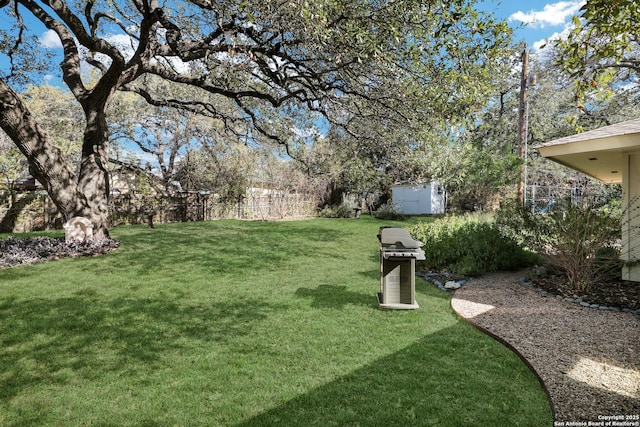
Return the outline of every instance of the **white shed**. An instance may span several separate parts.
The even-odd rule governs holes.
[[[408,215],[424,215],[445,214],[445,194],[444,187],[437,182],[425,183],[412,183],[404,182],[392,185],[392,203],[398,208],[401,213]]]

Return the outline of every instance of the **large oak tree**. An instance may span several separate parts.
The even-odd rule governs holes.
[[[474,0],[433,1],[415,0],[268,0],[114,0],[3,0],[4,12],[14,20],[15,28],[0,30],[0,42],[13,67],[0,80],[0,125],[29,161],[33,175],[45,186],[64,218],[80,215],[90,218],[99,236],[108,236],[108,179],[109,133],[107,108],[118,90],[136,93],[151,105],[182,109],[215,118],[220,126],[236,136],[239,131],[252,140],[272,140],[290,149],[286,123],[292,116],[318,113],[353,136],[366,138],[366,123],[383,123],[386,129],[422,129],[434,118],[455,120],[481,105],[511,36],[506,24],[474,10]],[[38,47],[29,36],[33,17],[60,38],[63,53],[59,67],[60,76],[84,111],[85,124],[79,172],[50,140],[11,85],[14,78],[32,78],[30,67],[46,57],[37,53]],[[167,96],[151,89],[160,80],[179,87],[191,86],[190,97]],[[98,79],[85,72],[86,63],[99,72]]]

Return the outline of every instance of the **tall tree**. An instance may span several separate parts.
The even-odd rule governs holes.
[[[221,142],[205,144],[186,153],[177,166],[176,176],[184,190],[193,191],[205,190],[218,194],[222,202],[226,203],[230,201],[235,202],[244,195],[250,179],[257,166],[257,153],[244,145]]]
[[[170,109],[162,107],[153,107],[138,99],[133,99],[129,97],[119,97],[118,106],[112,114],[111,137],[122,150],[111,151],[124,151],[125,155],[123,160],[119,155],[109,158],[112,163],[120,164],[140,173],[150,173],[156,170],[158,176],[152,177],[160,184],[156,190],[165,193],[169,192],[180,160],[190,149],[191,145],[198,144],[203,127],[206,127],[205,119],[199,119],[192,113],[186,113],[178,114]],[[149,165],[149,169],[137,167],[135,163],[139,163],[139,158],[131,163],[131,158],[135,152],[141,152]]]
[[[430,116],[459,116],[483,100],[487,74],[492,72],[494,60],[508,44],[510,33],[506,24],[474,10],[474,0],[434,1],[281,0],[266,2],[262,0],[182,0],[166,3],[155,0],[90,0],[78,2],[63,0],[10,0],[2,3],[16,24],[15,30],[0,33],[13,64],[18,64],[35,46],[22,49],[29,40],[26,14],[38,20],[61,40],[63,55],[60,65],[61,77],[82,108],[86,119],[79,172],[77,176],[62,152],[56,149],[8,82],[19,74],[16,66],[0,82],[0,125],[30,162],[35,176],[44,184],[63,216],[83,215],[91,219],[98,236],[108,235],[108,174],[109,132],[106,110],[117,90],[135,92],[152,105],[179,108],[216,118],[233,132],[242,121],[252,138],[264,137],[289,147],[273,117],[314,110],[348,129],[353,122],[385,120],[395,127],[418,127]],[[192,86],[207,96],[165,98],[147,87],[151,77],[181,86]],[[230,100],[233,110],[220,109],[206,100],[211,96]],[[88,64],[100,73],[97,81],[89,86],[82,64]]]
[[[78,130],[84,127],[84,113],[74,98],[72,94],[60,87],[45,84],[43,85],[29,85],[20,94],[28,109],[38,120],[39,124],[51,139],[52,144],[59,148],[75,167],[78,163],[82,147],[82,135]]]
[[[528,138],[529,144],[528,169],[529,200],[533,202],[553,199],[557,201],[570,196],[609,197],[612,189],[596,180],[587,177],[581,173],[540,157],[533,147],[551,140],[575,134],[577,130],[589,130],[630,119],[638,116],[639,94],[637,89],[629,85],[612,85],[608,88],[609,94],[605,97],[588,95],[588,102],[576,104],[574,78],[567,75],[555,62],[557,58],[553,49],[546,48],[539,54],[535,56],[532,66],[536,77],[536,83],[529,88],[529,113]]]
[[[555,51],[549,47],[531,56],[530,75],[536,77],[529,82],[526,122],[528,149],[526,161],[527,202],[543,204],[551,199],[560,200],[572,194],[588,195],[603,195],[605,187],[573,170],[541,158],[532,147],[557,138],[575,134],[576,129],[588,130],[629,119],[638,116],[638,91],[631,85],[612,85],[609,97],[590,97],[589,102],[579,106],[575,103],[574,79],[566,75],[555,64]],[[483,110],[474,115],[474,124],[461,134],[458,150],[453,151],[449,163],[444,156],[442,163],[447,164],[445,179],[451,208],[470,209],[481,208],[494,201],[513,197],[522,160],[514,155],[518,133],[518,119],[520,76],[518,72],[503,75],[496,94]],[[513,70],[519,69],[515,63]]]

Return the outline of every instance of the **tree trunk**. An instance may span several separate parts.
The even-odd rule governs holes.
[[[30,166],[30,171],[33,175],[46,189],[65,220],[74,215],[78,210],[77,184],[75,175],[69,166],[62,152],[56,147],[51,144],[48,138],[18,96],[4,81],[0,78],[0,126],[10,138],[27,159]]]
[[[75,216],[83,216],[88,218],[94,227],[94,237],[99,238],[108,237],[108,209],[109,181],[106,166],[108,155],[106,116],[103,109],[97,108],[87,114],[87,126],[85,131],[80,170],[78,177],[73,171],[63,153],[49,141],[48,136],[44,133],[19,97],[4,81],[0,78],[0,126],[7,134],[27,159],[30,166],[30,172],[46,189],[65,221]]]
[[[109,185],[109,172],[107,168],[109,150],[106,114],[102,108],[94,107],[86,113],[87,121],[83,142],[82,153],[82,158],[78,180],[78,192],[86,195],[87,204],[80,214],[90,220],[94,228],[94,237],[99,238],[108,237],[108,207],[110,190]]]

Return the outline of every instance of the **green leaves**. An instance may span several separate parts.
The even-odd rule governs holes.
[[[458,274],[475,276],[490,272],[501,270],[515,270],[523,267],[532,262],[533,258],[516,244],[515,240],[502,234],[494,222],[488,217],[468,215],[464,216],[449,216],[430,223],[422,222],[413,227],[409,233],[424,244],[427,259],[425,263],[427,268],[436,271],[448,271]]]
[[[589,0],[581,10],[581,15],[573,17],[574,27],[565,39],[559,39],[553,44],[558,51],[557,64],[569,75],[576,79],[576,91],[579,102],[588,94],[605,90],[617,81],[630,81],[640,73],[640,63],[637,59],[637,53],[640,48],[639,40],[636,36],[637,32],[637,24],[640,20],[640,8],[635,0],[621,0],[613,2],[608,0]]]
[[[516,238],[543,257],[546,262],[566,274],[569,287],[576,290],[586,289],[595,284],[601,277],[602,272],[597,265],[603,260],[598,255],[605,249],[614,249],[620,235],[620,219],[618,215],[613,215],[601,206],[593,204],[577,205],[568,201],[553,206],[549,213],[537,213],[528,208],[523,208],[514,202],[500,211],[498,222],[504,232]],[[617,251],[613,250],[616,258]]]

